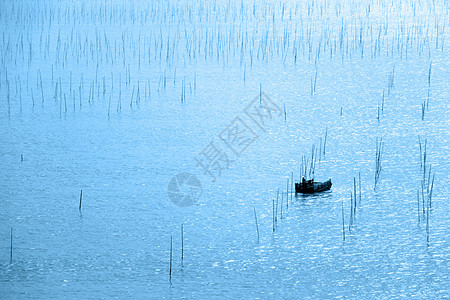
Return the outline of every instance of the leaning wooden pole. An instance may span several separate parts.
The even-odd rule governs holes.
[[[254,206],[254,216],[256,225],[257,235],[257,240],[259,244],[260,235],[259,234],[259,230],[257,217],[256,213],[256,209]]]
[[[433,176],[430,190],[429,195],[429,208],[433,207],[432,206],[432,195],[434,183],[435,175],[434,173]]]

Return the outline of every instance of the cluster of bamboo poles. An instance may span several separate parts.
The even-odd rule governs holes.
[[[151,97],[151,88],[155,86],[158,92],[166,90],[169,81],[177,88],[177,78],[181,83],[181,102],[186,102],[186,91],[196,91],[197,73],[192,77],[179,71],[178,77],[176,66],[180,63],[217,60],[225,65],[233,58],[237,58],[244,71],[244,81],[247,65],[252,66],[255,60],[267,63],[275,58],[285,62],[290,61],[296,64],[301,58],[315,63],[316,68],[311,80],[311,96],[316,92],[318,77],[317,63],[320,58],[337,56],[351,58],[368,51],[372,59],[382,55],[402,57],[414,48],[421,55],[431,56],[431,48],[444,49],[445,41],[442,35],[446,24],[437,19],[415,20],[411,26],[389,24],[388,19],[373,26],[369,8],[364,9],[365,16],[348,21],[340,6],[332,6],[327,1],[322,8],[315,3],[299,4],[288,6],[271,3],[259,4],[247,4],[230,1],[221,7],[214,1],[187,2],[180,6],[178,2],[160,3],[153,1],[131,9],[124,3],[109,4],[104,2],[82,6],[75,3],[65,7],[63,2],[57,3],[38,1],[30,6],[25,2],[0,10],[0,21],[4,27],[0,49],[0,89],[6,97],[7,113],[10,117],[15,104],[22,113],[24,99],[29,99],[32,107],[40,100],[42,107],[53,93],[54,102],[59,106],[60,116],[68,111],[70,106],[81,108],[84,103],[93,104],[95,100],[108,101],[108,116],[111,109],[112,100],[116,99],[118,112],[122,111],[122,98],[123,88],[129,88],[130,109]],[[422,184],[417,192],[418,220],[426,219],[427,241],[429,241],[429,229],[435,173],[431,177],[431,165],[426,164],[426,139],[422,156],[422,144],[419,137]],[[311,158],[303,156],[299,177],[314,178],[317,163],[325,153],[327,134],[326,130],[322,147],[322,138],[319,147],[312,145]],[[287,179],[286,192],[281,191],[281,200],[279,204],[279,189],[273,204],[273,231],[292,200],[294,179]],[[123,29],[118,36],[97,27],[87,34],[86,28],[78,28],[80,24],[102,25],[111,24],[127,25],[131,23],[139,28]],[[379,180],[383,142],[376,140],[375,188]],[[353,224],[357,209],[356,178],[351,199],[351,211],[349,230]],[[139,71],[146,72],[150,70],[160,72],[156,77],[157,84],[147,77],[135,78],[130,75]],[[422,104],[422,121],[429,105],[432,67],[430,62],[428,73],[428,97]],[[388,78],[387,94],[394,88],[394,68]],[[72,26],[67,34],[54,31],[55,25]],[[385,93],[383,89],[382,102],[378,109],[378,121],[384,108]],[[110,72],[109,67],[121,65],[122,69],[118,74]],[[258,239],[260,238],[256,208],[253,209]],[[79,69],[95,66],[95,75]],[[39,60],[48,62],[48,70],[40,69]],[[382,13],[387,13],[391,6],[380,3]],[[172,241],[171,237],[170,266],[170,278],[172,274]],[[13,256],[13,231],[11,227],[11,263]],[[79,210],[81,213],[83,193],[81,189],[79,200]],[[37,38],[30,33],[32,28],[37,25]],[[426,8],[432,11],[438,1],[434,1]],[[181,257],[183,261],[183,224],[181,230],[182,242]],[[417,2],[413,1],[404,8],[412,9]],[[175,25],[169,30],[163,29],[166,24]],[[318,18],[323,21],[319,27],[314,20]],[[187,23],[175,20],[174,15]],[[26,67],[25,73],[17,65]],[[335,19],[326,19],[335,14]],[[75,71],[79,78],[73,78]]]
[[[294,194],[296,193],[295,188],[294,175],[292,171],[289,177],[288,176],[286,184],[286,191],[281,190],[281,197],[280,194],[280,189],[277,189],[276,200],[274,198],[272,201],[272,231],[275,232],[279,219],[283,219],[283,207],[285,210],[284,215],[289,208],[289,203],[292,202]],[[326,150],[326,145],[328,134],[328,129],[327,126],[324,134],[323,143],[322,142],[322,138],[320,138],[319,147],[317,147],[313,143],[311,150],[311,155],[310,159],[303,155],[302,160],[300,167],[299,174],[299,183],[303,178],[314,178],[314,175],[317,164],[325,156]]]
[[[425,118],[425,113],[426,111],[429,107],[430,96],[431,90],[431,71],[432,65],[431,62],[429,67],[428,74],[428,81],[427,98],[422,102],[421,107],[421,116],[422,122]]]
[[[311,150],[311,156],[309,157],[302,155],[299,173],[300,177],[300,180],[303,176],[306,179],[313,179],[315,174],[316,168],[319,162],[321,162],[322,158],[325,157],[326,151],[326,146],[328,134],[328,130],[326,126],[324,137],[322,143],[322,137],[320,137],[319,142],[319,148],[313,143]]]
[[[421,186],[421,190],[417,191],[418,222],[421,218],[426,220],[426,225],[427,243],[430,243],[430,217],[432,205],[432,197],[435,175],[431,178],[431,164],[427,167],[427,140],[425,139],[423,152],[420,136],[419,137],[420,159],[421,177],[422,175]],[[293,201],[294,187],[293,171],[289,176],[286,183],[286,191],[281,191],[281,198],[280,195],[280,189],[277,190],[276,200],[273,200],[272,215],[272,231],[275,233],[279,219],[283,219],[283,209],[285,206],[285,214],[289,207],[289,202]],[[353,186],[350,195],[350,215],[348,221],[348,231],[351,232],[356,220],[357,208],[361,205],[362,197],[361,173],[359,171],[358,176],[358,184],[356,177],[353,177]],[[172,281],[173,259],[173,239],[171,235],[170,241],[169,264],[169,280]],[[342,202],[341,211],[342,209],[342,235],[343,241],[346,241],[345,216],[344,211],[344,202]],[[257,239],[258,245],[260,241],[260,234],[257,215],[255,206],[253,209]],[[181,261],[183,264],[184,254],[184,224],[181,224]],[[382,139],[379,144],[377,139],[377,170],[382,168],[378,166],[381,157]],[[11,230],[11,263],[12,261],[12,228]],[[81,209],[81,204],[82,190],[80,196],[80,211]],[[420,199],[420,192],[422,196]]]
[[[173,257],[173,237],[171,234],[170,238],[169,257],[169,282],[172,283],[173,263],[174,258]],[[181,232],[180,236],[181,242],[181,255],[180,253],[181,261],[181,265],[183,268],[184,256],[184,223],[182,223],[181,226]]]
[[[423,151],[422,148],[422,143],[419,135],[420,166],[420,174],[421,178],[420,183],[420,187],[417,191],[417,203],[418,223],[422,218],[426,223],[426,227],[427,243],[431,242],[430,241],[430,223],[432,204],[432,196],[435,178],[435,173],[431,178],[431,164],[427,165],[427,139],[425,139],[424,144]]]
[[[358,176],[358,185],[357,182],[356,177],[353,177],[353,186],[352,190],[350,194],[350,214],[348,224],[348,231],[351,232],[352,228],[353,227],[356,220],[357,209],[361,203],[362,197],[361,178],[361,174],[359,171]],[[346,241],[345,226],[344,205],[344,201],[342,201],[341,209],[342,219],[342,231],[343,241]],[[357,193],[357,189],[358,191],[360,193]]]
[[[442,37],[446,24],[434,14],[432,19],[413,19],[410,25],[389,23],[389,17],[382,21],[376,20],[367,7],[361,7],[360,18],[348,19],[344,17],[346,10],[354,10],[346,5],[333,6],[326,2],[319,5],[315,2],[290,4],[229,2],[223,5],[202,0],[198,3],[169,1],[165,4],[143,2],[130,8],[124,3],[114,3],[68,4],[39,1],[39,3],[25,2],[5,6],[0,15],[0,23],[5,26],[0,47],[0,88],[6,97],[7,114],[11,115],[17,109],[20,113],[24,104],[34,106],[37,99],[43,103],[51,97],[53,88],[60,108],[60,115],[76,104],[81,108],[83,101],[92,104],[95,96],[107,106],[109,116],[112,104],[117,103],[117,112],[122,110],[122,98],[130,99],[130,108],[139,104],[141,98],[150,99],[150,85],[159,91],[167,88],[169,74],[174,74],[174,84],[170,87],[181,92],[181,101],[185,102],[187,94],[196,90],[196,75],[192,78],[195,70],[183,68],[177,74],[176,66],[214,60],[225,66],[232,62],[238,62],[245,79],[247,67],[251,68],[255,61],[266,63],[273,60],[296,64],[300,61],[314,61],[315,69],[311,77],[311,96],[316,92],[319,71],[317,62],[321,59],[337,57],[350,59],[370,51],[371,60],[383,54],[389,57],[402,56],[414,50],[421,55],[426,54],[431,58],[432,49],[443,50],[446,39]],[[420,5],[414,1],[403,8],[414,13],[418,6],[429,11],[444,3],[433,1],[433,7],[424,2]],[[390,8],[381,2],[374,5],[382,12],[391,13]],[[388,79],[388,95],[393,87],[394,68]],[[422,106],[422,119],[428,106],[428,99]],[[38,72],[36,87],[29,81]],[[113,66],[122,69],[116,74],[110,73]],[[431,85],[431,63],[428,81]],[[121,30],[106,30],[120,26]],[[95,76],[90,70],[96,68]],[[177,86],[176,79],[183,83]],[[32,28],[37,34],[30,34]],[[72,74],[80,74],[74,79]]]
[[[395,65],[392,69],[392,70],[388,76],[387,91],[388,97],[391,93],[391,91],[394,87],[395,71]],[[380,121],[381,115],[382,115],[384,111],[385,101],[385,89],[383,89],[381,102],[382,103],[378,102],[377,111],[377,119],[379,123]]]
[[[272,231],[275,232],[280,219],[283,219],[283,210],[284,208],[284,217],[289,209],[289,203],[292,203],[295,192],[294,183],[293,172],[291,172],[286,181],[286,191],[282,190],[280,198],[280,188],[277,189],[276,199],[272,200]]]

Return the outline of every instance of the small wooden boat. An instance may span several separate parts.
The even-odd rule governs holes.
[[[330,179],[324,182],[316,182],[313,180],[306,180],[302,177],[302,181],[298,183],[295,183],[295,192],[298,193],[311,194],[320,192],[328,190],[332,187],[331,179]]]

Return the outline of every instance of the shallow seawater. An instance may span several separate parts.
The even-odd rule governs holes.
[[[0,81],[0,161],[2,165],[0,227],[0,292],[6,298],[265,298],[442,298],[450,296],[449,146],[449,6],[448,2],[392,1],[307,2],[217,1],[92,2],[42,1],[2,4],[0,19],[2,30]],[[332,190],[317,195],[286,195],[287,179],[299,180],[304,159],[310,167],[312,147],[316,153],[315,179],[332,179]],[[186,172],[195,175],[202,188],[183,186],[181,191],[167,191],[174,176]],[[174,193],[192,197],[193,205],[177,206],[170,198]],[[214,156],[219,167],[205,172],[197,160]],[[381,171],[375,188],[376,148],[382,140]],[[247,113],[267,106],[273,109],[262,124],[258,116]],[[356,181],[356,210],[351,212],[354,187]],[[273,211],[278,196],[276,225]],[[172,237],[172,270],[169,276]],[[236,132],[246,130],[243,140]],[[425,175],[422,166],[426,148]],[[78,209],[82,190],[82,209]],[[11,262],[11,227],[13,246]]]

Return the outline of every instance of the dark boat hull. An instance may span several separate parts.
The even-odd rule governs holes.
[[[295,183],[295,189],[296,193],[311,194],[312,194],[324,191],[331,189],[332,183],[331,184],[331,179],[328,180],[324,182],[316,182],[308,183],[308,182],[304,184],[300,182],[301,183]]]

